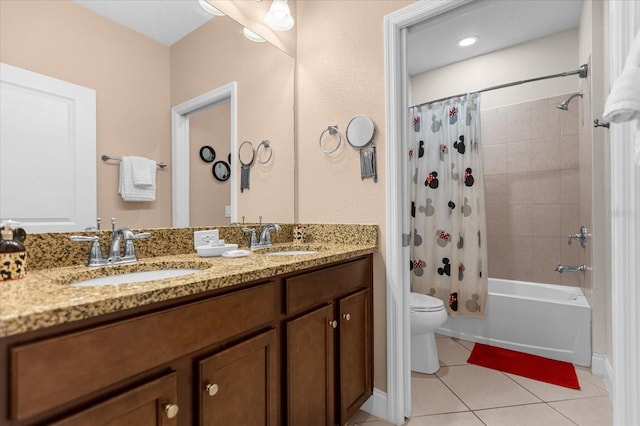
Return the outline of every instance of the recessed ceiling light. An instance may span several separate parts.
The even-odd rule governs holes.
[[[471,37],[466,37],[462,39],[458,42],[458,45],[461,47],[467,47],[472,45],[476,43],[479,39],[477,36],[469,36]]]

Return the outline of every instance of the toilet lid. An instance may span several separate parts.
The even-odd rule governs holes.
[[[411,311],[418,312],[430,312],[439,311],[444,309],[444,302],[437,298],[431,296],[418,293],[411,292],[410,297],[409,306]]]

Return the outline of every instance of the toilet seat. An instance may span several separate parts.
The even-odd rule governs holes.
[[[437,298],[419,293],[410,292],[410,297],[409,304],[410,312],[436,312],[444,310],[444,302]]]

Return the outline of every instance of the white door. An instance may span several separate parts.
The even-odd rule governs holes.
[[[78,230],[95,225],[97,207],[96,188],[96,101],[94,90],[83,87],[2,63],[0,67],[0,221],[11,219],[20,222],[27,232],[53,232]]]

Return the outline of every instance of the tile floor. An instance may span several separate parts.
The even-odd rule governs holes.
[[[588,368],[576,367],[581,390],[573,390],[466,363],[474,343],[444,336],[436,336],[441,369],[434,375],[412,373],[412,417],[406,421],[405,426],[514,426],[542,425],[547,426],[591,426],[601,426],[612,425],[612,405],[603,380],[591,374]],[[392,424],[360,411],[350,420],[349,425],[366,426],[388,426]]]

